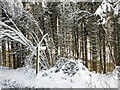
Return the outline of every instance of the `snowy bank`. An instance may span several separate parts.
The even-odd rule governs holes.
[[[17,69],[14,70],[7,67],[0,66],[0,89],[3,88],[24,88],[26,87],[31,88],[35,87],[33,88],[117,88],[118,82],[117,74],[116,70],[111,74],[106,75],[104,74],[97,74],[93,72],[91,72],[82,64],[80,60],[79,61],[71,60],[64,60],[64,59],[59,62],[52,68],[48,70],[46,70],[40,71],[38,75],[35,74],[35,69],[30,69],[28,70],[24,67]]]

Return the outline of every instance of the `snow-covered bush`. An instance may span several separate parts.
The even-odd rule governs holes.
[[[62,68],[62,69],[64,73],[64,74],[73,75],[80,69],[77,67],[77,62],[72,60],[69,61],[69,59]]]
[[[61,57],[60,59],[59,57],[59,59],[55,65],[55,67],[54,65],[55,71],[56,73],[61,71],[65,74],[70,75],[74,75],[79,69],[77,65],[78,64],[77,61],[73,60],[69,60],[66,58]]]
[[[55,72],[58,72],[63,66],[67,61],[67,59],[62,57],[60,58],[59,59],[56,63],[54,67],[56,68]]]

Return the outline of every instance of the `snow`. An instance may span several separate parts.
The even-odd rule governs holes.
[[[120,0],[119,0],[113,5],[115,6],[114,11],[114,15],[119,15],[120,5]]]
[[[50,70],[44,70],[40,71],[38,75],[35,74],[36,69],[30,69],[32,68],[26,69],[28,68],[24,67],[17,69],[10,69],[7,67],[0,66],[0,89],[3,88],[24,88],[26,87],[31,88],[35,87],[33,88],[117,88],[118,82],[117,73],[116,69],[111,75],[110,73],[106,75],[104,74],[98,74],[94,72],[90,72],[81,62],[82,62],[81,60],[77,61],[70,59],[72,60],[64,60],[66,59],[62,60],[62,64],[60,64],[60,60],[57,64],[59,64],[60,65],[55,65],[54,67],[49,69]]]
[[[101,4],[97,9],[95,13],[95,15],[99,17],[99,21],[98,19],[99,24],[104,24],[108,21],[106,20],[107,14],[108,16],[111,12],[112,13],[113,10],[113,16],[118,15],[119,15],[120,6],[120,2],[119,4],[120,0],[116,1],[113,5],[109,2],[112,2],[110,0],[106,1],[108,0],[103,0],[103,2]]]
[[[99,18],[98,22],[102,21],[101,24],[105,24],[106,20],[105,22],[105,18],[108,12],[111,12],[112,8],[112,5],[108,2],[105,1],[107,0],[103,0],[103,1],[97,10],[96,9],[95,15],[100,17],[100,20]]]

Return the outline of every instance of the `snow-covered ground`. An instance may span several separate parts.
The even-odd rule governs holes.
[[[112,74],[103,75],[105,74],[97,74],[93,72],[89,72],[87,68],[80,62],[82,61],[67,60],[69,61],[63,62],[62,61],[63,65],[59,63],[61,63],[62,62],[58,62],[56,66],[48,70],[46,70],[40,71],[38,75],[35,74],[35,69],[29,69],[29,70],[25,67],[13,70],[14,69],[10,69],[7,67],[0,66],[0,89],[3,88],[26,88],[24,87],[33,88],[31,87],[38,88],[117,88],[118,84],[118,81],[116,69]]]

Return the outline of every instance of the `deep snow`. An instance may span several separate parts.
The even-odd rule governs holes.
[[[93,72],[89,72],[89,70],[82,64],[80,60],[78,61],[72,60],[68,60],[65,62],[62,63],[64,64],[59,64],[62,62],[58,62],[56,66],[48,70],[44,70],[40,71],[38,75],[35,74],[35,69],[32,69],[24,67],[17,69],[14,70],[7,67],[0,66],[0,89],[3,88],[26,88],[24,87],[33,88],[31,87],[38,88],[117,88],[118,82],[117,73],[116,69],[111,75],[110,73],[106,75],[104,74],[97,74]]]

